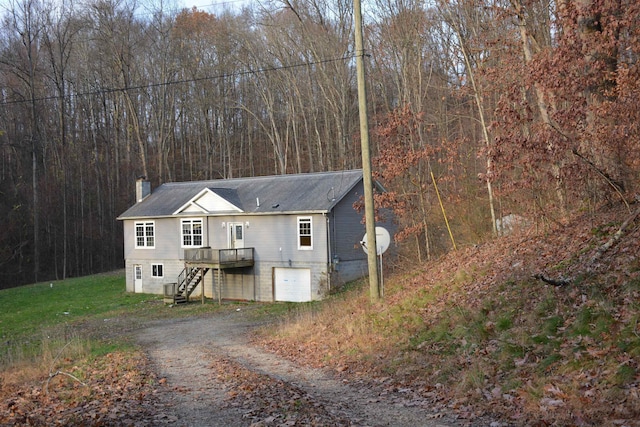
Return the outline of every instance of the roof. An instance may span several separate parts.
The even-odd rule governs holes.
[[[152,218],[194,214],[260,214],[328,212],[363,179],[362,170],[343,171],[297,174],[201,181],[164,183],[145,198],[120,215],[118,219]]]

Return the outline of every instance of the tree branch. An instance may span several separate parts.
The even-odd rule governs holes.
[[[640,207],[628,217],[627,217],[618,230],[609,240],[598,248],[596,253],[591,260],[592,263],[596,261],[599,258],[617,242],[623,235],[629,224],[635,220],[640,214]]]
[[[78,378],[71,374],[60,370],[58,370],[52,374],[50,369],[49,377],[46,382],[44,390],[44,394],[48,394],[48,387],[51,380],[58,375],[65,375],[75,380],[87,388],[89,386]],[[52,368],[67,346],[69,346],[72,341],[68,341],[60,350],[54,359],[52,363]]]
[[[58,375],[65,375],[73,379],[81,384],[86,387],[88,387],[89,386],[78,378],[71,374],[63,371],[59,370],[52,374],[50,372],[49,378],[47,379],[44,391],[45,394],[48,394],[48,387],[51,380]]]
[[[576,148],[572,148],[572,153],[582,160],[594,169],[599,175],[603,177],[608,184],[616,191],[630,212],[629,204],[624,197],[622,193],[624,189],[622,184],[616,182],[606,173],[600,169],[592,162],[584,156],[578,152]]]

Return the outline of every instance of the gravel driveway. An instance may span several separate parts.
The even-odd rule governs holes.
[[[175,426],[222,426],[226,427],[243,426],[337,425],[350,426],[451,426],[455,424],[434,417],[425,403],[404,390],[391,391],[339,378],[325,371],[297,365],[251,344],[249,338],[251,331],[260,325],[248,307],[203,318],[175,319],[147,324],[137,335],[137,339],[146,351],[158,376],[164,384],[158,396],[164,409],[158,417],[157,423]]]

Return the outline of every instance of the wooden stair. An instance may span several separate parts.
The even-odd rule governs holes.
[[[164,299],[164,303],[179,304],[187,303],[191,294],[204,279],[205,274],[209,271],[209,268],[203,267],[185,267],[178,277],[178,282],[166,285],[165,284]]]

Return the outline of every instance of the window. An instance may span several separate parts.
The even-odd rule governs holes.
[[[308,250],[312,249],[312,221],[311,217],[299,217],[297,222],[298,224],[298,249],[304,250]]]
[[[203,243],[203,219],[185,219],[181,221],[182,225],[182,247],[202,247]]]
[[[153,264],[151,265],[152,271],[152,277],[159,278],[160,278],[164,277],[163,272],[163,264]]]
[[[135,234],[136,242],[135,244],[136,248],[155,248],[155,226],[154,222],[135,222]]]

